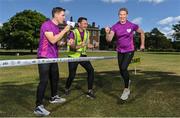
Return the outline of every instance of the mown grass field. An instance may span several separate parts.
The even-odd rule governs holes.
[[[123,82],[120,76],[117,64],[117,60],[104,60],[92,61],[95,71],[95,78],[94,87],[97,98],[93,100],[86,98],[85,93],[87,89],[86,73],[84,69],[80,66],[78,67],[76,79],[73,83],[72,88],[71,95],[67,97],[67,102],[63,104],[59,104],[55,105],[48,102],[48,99],[50,95],[50,90],[49,85],[46,92],[46,97],[44,101],[46,108],[51,112],[50,116],[65,117],[73,117],[71,116],[79,117],[83,116],[84,117],[109,117],[144,116],[175,116],[173,117],[180,116],[180,53],[154,53],[148,52],[144,53],[138,52],[134,55],[141,58],[141,63],[137,67],[137,75],[134,74],[134,64],[129,67],[132,82],[131,87],[131,94],[129,99],[125,102],[121,101],[119,97],[123,89]],[[0,116],[4,117],[8,116],[12,117],[29,116],[34,116],[33,112],[35,105],[35,101],[36,91],[38,82],[38,74],[37,65],[33,65],[31,66],[0,68]],[[67,63],[59,63],[60,80],[59,85],[59,94],[63,96],[63,92],[66,79],[68,75]],[[1,60],[6,59],[13,59],[36,58],[36,55],[16,56],[2,56],[1,54],[0,58]],[[113,56],[117,54],[114,52],[90,52],[88,56]],[[64,52],[59,56],[65,57]]]

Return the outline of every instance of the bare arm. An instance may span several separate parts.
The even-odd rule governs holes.
[[[145,36],[144,32],[140,27],[139,29],[138,27],[137,32],[140,33],[141,44],[140,47],[141,50],[145,49]]]
[[[54,36],[53,33],[54,32],[45,32],[45,35],[49,41],[53,44],[57,43],[58,41],[62,39],[65,34],[70,30],[70,26],[66,26],[60,33]]]

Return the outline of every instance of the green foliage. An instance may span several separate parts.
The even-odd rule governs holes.
[[[171,44],[173,44],[173,48],[179,50],[180,50],[180,41],[176,41]]]
[[[140,34],[136,32],[134,35],[134,40],[135,48],[138,49],[140,48],[140,42],[141,44],[140,39]]]
[[[107,43],[106,38],[105,28],[102,28],[100,32],[101,36],[100,34],[100,50],[115,50],[115,49],[116,44],[115,46],[116,39],[114,36],[111,42],[108,42]]]
[[[172,47],[171,40],[169,39],[162,33],[156,28],[155,28],[150,32],[146,32],[145,35],[146,43],[145,41],[146,45],[146,48],[151,49],[171,49]]]
[[[102,28],[100,32],[101,36],[100,34],[100,47],[99,45],[100,50],[103,50],[108,49],[107,44],[108,44],[106,40],[106,37],[105,28]]]
[[[46,20],[46,17],[42,14],[38,12],[30,10],[25,10],[23,11],[18,13],[12,17],[11,17],[9,21],[3,24],[2,31],[3,33],[1,43],[6,46],[7,49],[36,49],[39,37],[40,27],[42,23]]]
[[[176,40],[180,41],[180,20],[177,24],[173,25],[173,30],[175,31],[173,35],[173,36],[175,39]]]
[[[177,24],[173,25],[173,28],[171,28],[175,31],[174,32],[173,36],[175,40],[173,43],[173,48],[179,50],[180,50],[180,20]]]

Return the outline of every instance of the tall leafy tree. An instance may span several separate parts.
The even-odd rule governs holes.
[[[171,28],[175,31],[174,32],[173,36],[175,40],[173,43],[173,48],[179,50],[180,50],[180,20],[177,24],[173,25],[173,28]]]
[[[37,48],[38,41],[39,37],[40,27],[42,23],[46,20],[46,17],[42,14],[36,11],[28,10],[24,10],[24,11],[17,13],[12,17],[11,17],[9,21],[3,24],[2,30],[3,34],[3,38],[2,42],[5,46],[6,44],[6,48],[11,49],[31,49],[31,53],[32,51],[32,50]]]
[[[158,28],[153,28],[151,32],[150,33],[146,33],[146,35],[148,39],[147,42],[148,40],[148,46],[152,49],[168,49],[172,48],[171,42],[163,33],[158,30]]]
[[[176,41],[180,41],[180,20],[177,24],[173,25],[173,28],[172,28],[174,31],[173,37],[174,37]]]

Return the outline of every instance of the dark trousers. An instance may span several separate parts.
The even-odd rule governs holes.
[[[79,63],[85,70],[86,70],[88,75],[87,79],[88,85],[88,89],[92,89],[93,88],[94,74],[94,69],[91,64],[90,61],[83,61],[79,62],[70,62],[68,63],[69,71],[69,76],[66,82],[66,87],[64,88],[69,89],[71,85],[73,80],[74,80],[76,73],[76,71]]]
[[[37,95],[36,106],[42,105],[42,103],[44,96],[45,92],[48,82],[49,79],[50,81],[51,91],[51,95],[52,97],[56,95],[57,95],[58,84],[59,78],[59,73],[58,64],[56,63],[49,63],[47,64],[39,64],[38,66],[39,72],[39,76],[40,80],[39,84],[37,88]]]
[[[125,87],[126,88],[128,88],[129,84],[129,76],[128,67],[131,62],[132,59],[134,55],[134,52],[130,52],[126,53],[118,53],[118,63],[120,71],[120,73],[124,81]]]

